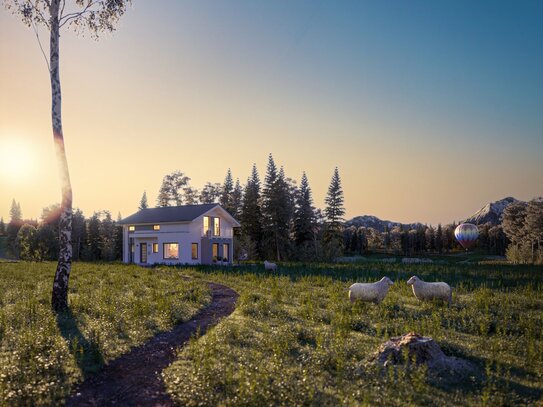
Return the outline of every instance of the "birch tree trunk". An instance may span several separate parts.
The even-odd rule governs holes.
[[[68,308],[68,284],[72,259],[72,244],[71,240],[72,224],[72,192],[65,149],[62,126],[61,107],[61,89],[59,73],[59,29],[59,8],[60,0],[51,0],[49,9],[50,13],[50,75],[52,95],[52,125],[55,148],[60,174],[62,196],[61,203],[61,210],[59,226],[59,241],[60,247],[57,267],[53,285],[52,298],[52,307],[55,312],[60,312]]]

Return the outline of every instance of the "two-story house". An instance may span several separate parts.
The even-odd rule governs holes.
[[[217,204],[204,204],[170,207],[164,207],[143,209],[119,222],[123,225],[123,263],[148,264],[163,263],[170,264],[212,264],[216,262],[232,263],[233,253],[233,228],[241,226],[224,208]]]

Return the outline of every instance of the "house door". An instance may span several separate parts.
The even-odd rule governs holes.
[[[147,263],[147,244],[145,243],[141,243],[140,246],[140,263]]]

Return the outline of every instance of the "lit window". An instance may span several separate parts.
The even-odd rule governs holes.
[[[210,217],[206,216],[204,216],[203,221],[203,226],[204,234],[208,234],[210,230]]]
[[[153,253],[158,253],[158,243],[153,243],[152,248],[153,246]]]
[[[129,231],[135,231],[135,226],[129,226]]]
[[[212,256],[213,260],[217,260],[218,256],[219,243],[213,243],[212,246]]]
[[[229,244],[225,243],[224,245],[223,243],[223,260],[225,261],[229,261]]]
[[[192,243],[192,259],[198,259],[198,243]]]
[[[220,218],[217,217],[213,219],[214,227],[214,233],[213,231],[214,236],[220,236]]]
[[[155,230],[160,230],[160,225],[154,225],[153,228]]]
[[[166,259],[178,259],[179,257],[179,247],[178,243],[164,243],[163,246],[163,258]]]

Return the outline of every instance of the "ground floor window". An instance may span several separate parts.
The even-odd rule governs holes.
[[[154,243],[152,244],[153,252],[154,253],[158,253],[158,243]]]
[[[224,243],[223,246],[223,261],[229,261],[229,245],[228,243]]]
[[[218,257],[219,245],[218,243],[213,243],[212,246],[212,258],[213,260],[217,260]]]
[[[192,258],[193,260],[198,259],[198,243],[192,243],[191,251],[192,253]]]
[[[178,259],[179,257],[179,247],[178,243],[164,243],[163,246],[163,258],[166,259]]]

